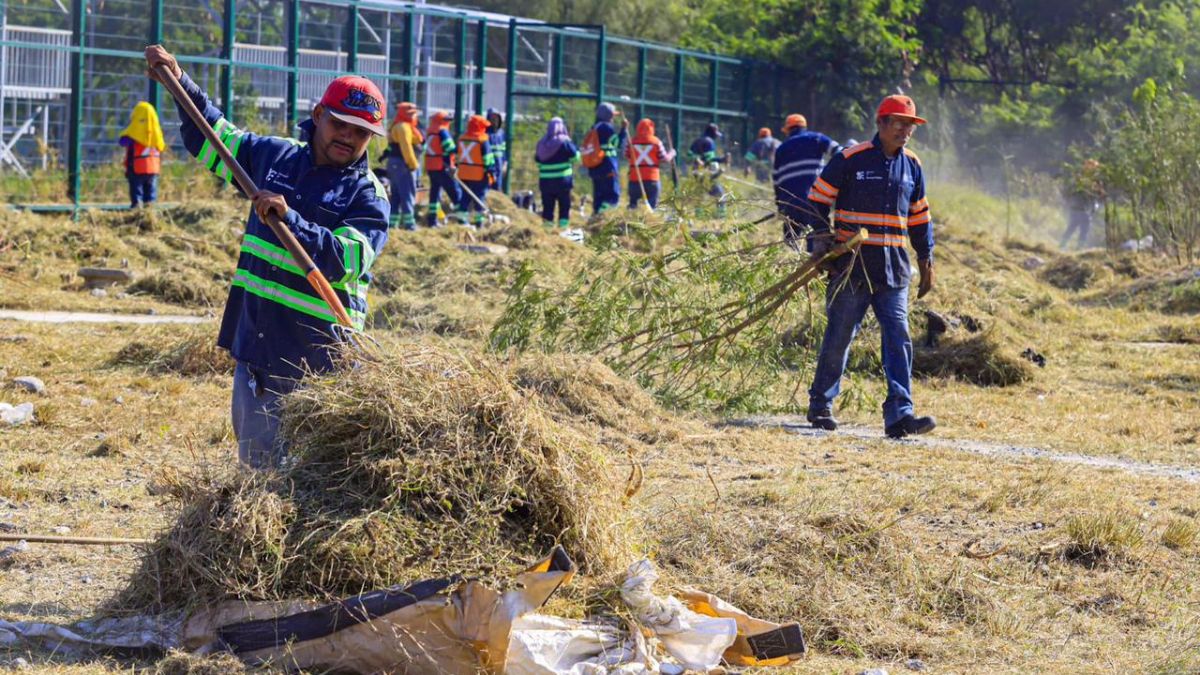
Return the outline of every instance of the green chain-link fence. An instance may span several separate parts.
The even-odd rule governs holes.
[[[387,98],[389,113],[399,101],[414,101],[427,117],[436,109],[452,112],[460,130],[466,115],[492,107],[508,114],[511,189],[534,188],[533,144],[551,115],[562,115],[578,143],[590,125],[595,104],[603,99],[617,104],[632,121],[649,116],[684,149],[708,122],[719,122],[726,131],[726,149],[736,158],[758,124],[780,118],[781,73],[773,66],[607,35],[603,26],[554,25],[491,14],[383,1],[313,0],[0,0],[0,187],[9,204],[46,209],[121,208],[127,199],[118,138],[136,102],[147,99],[158,108],[170,148],[164,157],[159,200],[176,203],[216,186],[189,158],[177,132],[178,115],[159,87],[145,78],[142,50],[146,43],[162,42],[237,125],[256,131],[288,135],[309,112],[331,78],[351,71],[373,79]]]

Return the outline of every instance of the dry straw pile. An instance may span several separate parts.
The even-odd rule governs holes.
[[[114,605],[123,609],[175,608],[235,597],[247,600],[338,596],[414,580],[462,573],[503,579],[561,542],[583,570],[604,580],[633,560],[638,537],[623,505],[631,489],[631,450],[614,435],[600,442],[602,423],[567,413],[568,406],[514,384],[515,375],[501,363],[424,344],[396,345],[392,356],[353,365],[336,374],[314,378],[287,399],[281,418],[293,462],[277,475],[234,474],[202,481],[178,480],[173,492],[182,503],[179,521],[150,547],[141,567]],[[558,381],[553,368],[539,375],[526,368],[521,377],[543,384],[549,397],[578,388]],[[614,390],[610,382],[588,385],[592,391]],[[589,370],[616,383],[610,370]]]

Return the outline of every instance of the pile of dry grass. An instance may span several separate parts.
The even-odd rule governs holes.
[[[234,369],[234,361],[225,350],[218,347],[214,337],[206,332],[182,337],[166,334],[144,340],[134,340],[122,347],[110,361],[111,365],[139,367],[155,373],[172,373],[187,376],[198,376],[232,374]]]
[[[630,472],[628,454],[597,442],[588,422],[546,413],[541,398],[512,385],[510,370],[493,361],[420,344],[397,345],[396,355],[309,380],[306,387],[285,399],[281,431],[289,441],[292,464],[279,475],[236,475],[178,482],[174,491],[182,506],[178,522],[151,546],[140,569],[113,606],[128,610],[178,607],[235,597],[247,600],[338,596],[417,579],[467,573],[504,579],[560,542],[585,571],[603,578],[617,573],[633,559],[637,537],[625,508]]]
[[[1019,349],[1010,337],[1003,337],[995,329],[973,333],[959,329],[943,339],[936,348],[918,347],[914,350],[913,373],[920,376],[949,377],[984,386],[1011,386],[1031,379],[1034,374],[1034,365],[1028,360],[1021,357]]]
[[[194,307],[212,307],[223,301],[228,291],[228,283],[216,281],[211,277],[187,268],[179,268],[158,272],[141,277],[128,287],[128,292],[132,294],[143,294],[151,296],[168,303]]]

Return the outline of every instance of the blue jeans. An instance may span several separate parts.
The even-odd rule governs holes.
[[[155,202],[157,198],[157,190],[158,174],[132,174],[127,177],[129,185],[131,206],[135,208],[140,205],[149,204]]]
[[[840,391],[841,379],[847,364],[852,340],[856,334],[868,307],[872,308],[881,328],[882,361],[889,394],[883,405],[884,425],[888,426],[913,413],[911,394],[911,378],[913,349],[908,327],[908,288],[869,287],[867,280],[851,278],[845,285],[831,279],[827,289],[826,310],[828,322],[822,343],[812,386],[809,391],[809,412],[831,409],[833,401]]]
[[[652,210],[656,208],[658,204],[660,191],[660,185],[659,181],[642,180],[640,184],[635,177],[629,184],[629,209],[635,209],[642,194],[642,188],[644,185],[646,201]]]
[[[390,201],[392,222],[408,230],[415,229],[414,213],[416,193],[416,175],[414,171],[410,170],[402,158],[389,157],[387,163],[387,173],[391,186],[391,197]]]
[[[278,409],[281,397],[295,388],[297,383],[292,380],[273,377],[240,361],[235,368],[231,408],[233,430],[238,442],[239,460],[250,467],[261,470],[277,467],[287,452],[285,444],[277,437],[279,425]]]

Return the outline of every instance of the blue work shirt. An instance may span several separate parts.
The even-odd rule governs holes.
[[[384,188],[369,168],[366,154],[347,167],[315,166],[311,146],[296,140],[259,135],[233,127],[194,81],[185,74],[180,80],[186,92],[258,188],[283,195],[290,207],[283,221],[333,287],[356,326],[361,328],[367,313],[367,292],[371,279],[370,268],[387,240],[389,206]],[[298,378],[307,368],[319,372],[332,368],[329,346],[334,342],[329,326],[337,321],[329,305],[318,296],[283,245],[250,208],[239,257],[217,342],[236,359],[276,377]],[[186,148],[217,176],[236,185],[233,175],[189,117],[180,109],[180,129]],[[313,124],[310,119],[300,125],[312,136]]]
[[[805,224],[813,228],[814,233],[829,232],[829,214],[833,210],[833,233],[837,242],[846,241],[862,228],[868,229],[868,238],[863,244],[852,266],[854,277],[867,279],[872,285],[901,288],[909,284],[912,272],[904,244],[910,240],[919,260],[931,259],[934,246],[933,230],[921,164],[915,153],[905,147],[892,158],[885,156],[877,134],[871,141],[854,146],[834,155],[810,190],[808,196],[812,209],[803,209]]]
[[[589,176],[593,178],[611,178],[616,181],[619,170],[619,158],[622,149],[627,140],[627,132],[623,128],[619,130],[612,123],[599,121],[592,127],[596,130],[601,150],[605,152],[605,159],[598,166],[588,169]]]
[[[773,178],[776,202],[794,207],[805,208],[810,188],[820,173],[827,155],[838,152],[842,149],[834,140],[823,134],[796,128],[775,151]]]
[[[545,162],[535,159],[539,173],[539,187],[541,191],[554,193],[573,189],[573,165],[580,160],[580,153],[574,143],[568,140]]]

